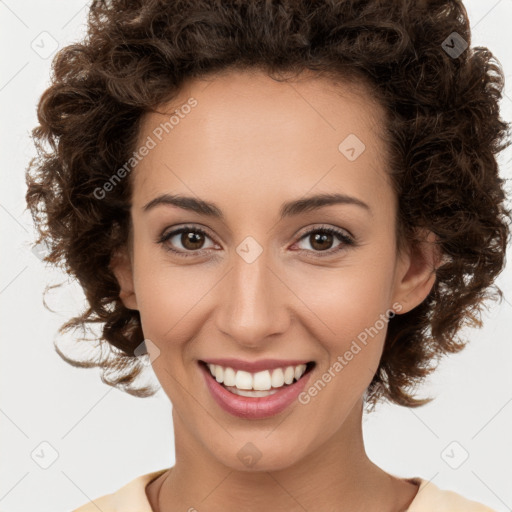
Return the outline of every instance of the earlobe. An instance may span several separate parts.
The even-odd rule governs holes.
[[[109,265],[117,280],[120,288],[119,297],[122,301],[125,307],[129,309],[138,310],[134,285],[132,265],[131,261],[126,249],[126,248],[116,251],[112,256],[111,261]]]
[[[433,232],[424,230],[419,231],[420,238],[410,247],[407,255],[402,256],[401,262],[397,276],[398,281],[395,286],[395,301],[401,305],[401,309],[399,313],[403,314],[413,309],[417,306],[428,296],[434,285],[436,278],[436,271],[442,260],[442,254],[436,236]]]

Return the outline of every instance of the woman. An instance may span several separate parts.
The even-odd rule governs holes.
[[[495,156],[509,143],[497,108],[504,80],[498,64],[486,49],[471,49],[468,17],[460,1],[401,2],[361,1],[296,2],[130,1],[92,2],[87,39],[59,51],[52,83],[40,100],[35,142],[49,141],[53,151],[40,153],[27,173],[27,202],[51,251],[46,261],[65,261],[69,272],[78,278],[89,300],[90,310],[64,324],[62,331],[94,322],[104,324],[101,343],[112,350],[85,363],[58,353],[75,366],[100,366],[105,382],[141,397],[155,392],[137,381],[149,361],[173,408],[176,465],[140,477],[77,510],[160,512],[243,509],[249,511],[390,511],[491,510],[419,477],[400,478],[379,468],[366,456],[361,427],[362,415],[383,400],[414,408],[432,400],[415,396],[414,389],[432,370],[435,358],[462,350],[466,343],[455,336],[468,321],[479,326],[478,314],[504,264],[509,214]]]

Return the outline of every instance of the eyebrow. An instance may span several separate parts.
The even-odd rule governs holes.
[[[364,209],[371,215],[372,211],[368,204],[357,198],[348,195],[337,193],[331,194],[321,194],[287,202],[282,205],[280,212],[280,219],[297,215],[331,205],[340,204],[356,205]],[[224,216],[220,208],[214,203],[202,200],[194,197],[169,194],[163,194],[151,200],[141,208],[146,212],[160,205],[171,205],[206,216],[219,219],[224,220]]]

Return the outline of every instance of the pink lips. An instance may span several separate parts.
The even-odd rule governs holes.
[[[244,419],[261,419],[270,417],[283,411],[295,401],[304,388],[312,372],[307,372],[297,381],[280,389],[280,391],[266,397],[248,397],[236,395],[229,391],[213,377],[205,364],[200,362],[199,365],[204,377],[206,385],[215,401],[224,411]],[[253,372],[279,367],[292,366],[306,363],[302,361],[286,361],[280,360],[277,365],[275,360],[264,360],[253,363],[245,363],[239,360],[219,359],[210,359],[206,362]]]

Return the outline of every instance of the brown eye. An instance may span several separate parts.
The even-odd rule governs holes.
[[[202,233],[191,231],[186,231],[181,233],[180,241],[185,249],[194,250],[201,249],[204,242],[204,236]]]
[[[309,235],[312,247],[317,250],[321,251],[331,248],[334,238],[332,234],[323,232],[318,232]]]
[[[180,256],[196,256],[202,254],[203,250],[214,247],[213,242],[209,247],[205,245],[205,240],[212,240],[202,229],[194,227],[185,226],[179,229],[171,231],[163,235],[159,238],[158,243],[162,244],[165,249]]]
[[[345,232],[331,227],[322,227],[308,231],[300,238],[300,242],[307,241],[311,248],[304,249],[300,247],[300,252],[304,252],[312,254],[319,257],[333,255],[351,246],[355,246],[355,240]],[[336,240],[340,243],[336,245],[332,246]]]

